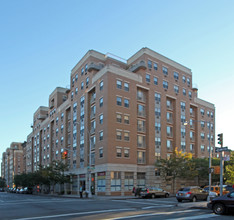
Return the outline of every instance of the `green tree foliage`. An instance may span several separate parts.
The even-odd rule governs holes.
[[[65,172],[68,170],[67,165],[60,161],[53,161],[49,166],[44,168],[41,166],[39,166],[39,170],[33,173],[24,174],[16,175],[14,178],[14,183],[16,187],[20,186],[25,187],[32,187],[38,185],[45,185],[49,186],[51,185],[53,186],[58,183],[62,184],[64,183],[68,183],[70,180],[68,175],[65,175]]]
[[[231,153],[230,161],[228,161],[224,164],[226,164],[225,168],[225,172],[224,176],[226,180],[226,184],[234,184],[234,152]]]
[[[160,170],[160,174],[162,178],[166,181],[172,181],[173,187],[173,194],[174,192],[175,184],[175,180],[178,178],[191,178],[195,175],[193,172],[194,168],[194,164],[192,162],[192,155],[188,153],[182,153],[181,151],[177,151],[177,148],[170,157],[169,159],[160,159],[156,161],[156,167]]]
[[[0,188],[2,188],[6,187],[6,180],[4,178],[0,177]]]

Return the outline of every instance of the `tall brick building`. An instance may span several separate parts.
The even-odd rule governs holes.
[[[61,160],[62,152],[67,151],[69,156],[65,161],[69,166],[69,173],[73,174],[73,182],[71,189],[75,194],[81,184],[86,189],[88,185],[89,172],[91,172],[92,185],[97,195],[126,195],[131,192],[133,186],[157,185],[161,184],[155,168],[155,160],[159,157],[165,158],[170,156],[176,147],[185,152],[190,152],[196,157],[209,157],[209,127],[211,133],[210,138],[212,153],[214,148],[215,126],[215,108],[213,104],[198,98],[197,89],[192,87],[192,73],[190,69],[147,48],[143,48],[127,60],[121,59],[110,54],[105,55],[93,50],[88,51],[85,55],[75,66],[71,72],[70,89],[57,87],[49,97],[49,107],[40,106],[33,115],[33,132],[27,136],[26,159],[26,172],[32,172],[38,169],[38,165],[46,166],[54,160]],[[189,122],[189,126],[184,125],[185,120]]]

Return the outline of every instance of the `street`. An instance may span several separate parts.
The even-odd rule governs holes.
[[[15,194],[2,192],[0,194],[0,219],[2,220],[45,219],[57,219],[61,220],[68,219],[83,219],[88,220],[95,219],[104,219],[108,220],[115,219],[165,219],[169,220],[176,219],[190,220],[191,219],[205,219],[209,218],[218,219],[225,219],[223,220],[233,219],[233,213],[230,215],[219,216],[212,213],[212,211],[206,208],[191,208],[191,203],[186,202],[179,205],[174,197],[167,198],[145,199],[115,199],[108,198],[104,199],[94,198],[89,199],[69,198],[33,195]]]

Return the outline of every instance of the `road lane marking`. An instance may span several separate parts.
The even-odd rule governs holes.
[[[103,220],[117,220],[124,219],[137,218],[149,216],[163,215],[167,215],[180,213],[184,213],[198,211],[202,211],[198,209],[196,210],[186,210],[180,211],[168,212],[152,213],[136,215],[122,217],[112,218],[108,218]],[[179,220],[178,218],[177,220]]]
[[[174,207],[174,205],[160,205],[162,206],[154,205],[156,206],[152,206],[140,208],[143,210],[157,208],[161,208]]]
[[[130,203],[139,204],[150,205],[161,206],[165,206],[160,204],[149,202],[141,202],[131,201],[121,200],[121,202]],[[110,201],[120,202],[120,200],[112,200]]]
[[[4,204],[0,204],[0,206],[11,205],[26,204],[31,203],[29,204],[34,203],[38,203],[36,204],[44,203],[48,203],[63,202],[74,202],[74,199],[70,200],[37,200],[27,201],[29,200],[25,201],[26,200],[22,201],[24,200],[20,201],[22,200],[15,202],[7,202],[7,203],[5,202]],[[82,200],[83,203],[84,201],[87,202],[91,200]]]
[[[203,215],[193,216],[180,218],[166,219],[169,220],[190,220],[203,219],[216,217],[220,217],[220,216],[213,214],[205,214]]]
[[[54,218],[63,217],[72,216],[81,215],[90,214],[107,213],[111,212],[128,211],[133,211],[137,209],[131,208],[128,209],[121,209],[105,210],[96,211],[82,212],[75,213],[63,214],[58,215],[44,216],[36,217],[22,218],[12,219],[15,220],[32,220],[37,219]]]

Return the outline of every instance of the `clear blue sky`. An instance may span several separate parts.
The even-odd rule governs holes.
[[[198,87],[198,96],[203,99],[215,104],[216,108],[216,139],[218,133],[224,132],[224,146],[228,146],[234,150],[233,138],[234,111],[234,1],[230,0],[160,0],[70,0],[0,0],[0,92],[1,96],[0,119],[0,160],[2,154],[12,141],[23,142],[31,131],[30,126],[33,120],[33,114],[40,105],[48,106],[48,97],[55,87],[60,86],[65,87],[69,85],[70,71],[89,49],[94,49],[103,53],[110,52],[123,58],[127,59],[136,52],[143,47],[148,47],[192,69],[193,75],[193,81]]]

